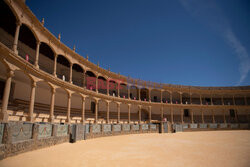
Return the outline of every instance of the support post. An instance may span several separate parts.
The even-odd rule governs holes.
[[[8,122],[8,115],[7,110],[9,98],[11,86],[11,82],[12,78],[14,75],[14,71],[10,70],[7,75],[7,79],[6,80],[4,92],[3,97],[2,105],[2,109],[0,115],[1,113],[0,117],[0,121],[3,122]]]
[[[174,121],[173,108],[171,105],[171,122],[173,125]]]
[[[117,104],[118,116],[117,123],[120,123],[120,103],[118,101]]]
[[[22,26],[22,23],[18,21],[16,24],[16,28],[15,35],[14,39],[13,48],[14,53],[18,54],[18,52],[17,48],[19,35],[21,24]]]
[[[54,57],[54,67],[53,74],[56,78],[57,76],[56,72],[57,70],[57,59],[58,55],[55,54]]]
[[[54,109],[55,95],[56,89],[55,88],[51,88],[51,94],[50,109],[50,115],[49,119],[50,123],[53,123],[54,121]]]
[[[71,122],[70,114],[71,112],[71,98],[72,94],[68,92],[68,96],[67,107],[67,119],[66,121],[69,125]]]
[[[131,114],[130,116],[131,108],[131,104],[128,104],[128,123],[132,122],[131,121]]]
[[[107,103],[107,121],[105,122],[110,123],[109,116],[109,107],[110,101],[106,101]]]
[[[152,106],[149,106],[149,123],[151,123],[152,118],[152,114],[151,116],[152,112],[151,114]]]
[[[73,65],[74,64],[70,63],[70,73],[69,82],[72,83],[72,69]]]
[[[95,99],[95,123],[98,123],[98,99]]]
[[[85,124],[85,98],[87,97],[83,96],[82,97],[82,106],[81,110],[82,114],[81,123],[84,124]]]
[[[28,121],[30,122],[34,122],[33,112],[34,110],[35,94],[36,88],[36,83],[37,82],[33,81],[31,86],[32,88],[31,87],[30,101],[29,110]]]
[[[138,121],[140,125],[141,121],[141,107],[143,106],[139,105],[138,106],[139,112],[138,116],[139,114],[139,121]]]
[[[34,64],[36,68],[39,68],[39,64],[38,66],[39,62],[38,64],[39,59],[39,55],[40,45],[40,41],[37,41],[36,52],[35,63]]]

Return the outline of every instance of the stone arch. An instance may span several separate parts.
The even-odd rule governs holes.
[[[180,104],[180,93],[175,91],[176,92],[172,92],[172,98],[173,104]]]
[[[161,97],[161,93],[160,90],[156,89],[152,89],[151,92],[151,101],[154,102],[159,102],[162,100],[159,98],[161,98],[160,95]]]
[[[72,69],[72,80],[73,84],[78,86],[83,87],[84,85],[84,72],[83,68],[79,65],[77,64],[73,64]]]
[[[86,88],[90,90],[96,91],[96,77],[95,73],[94,73],[91,71],[86,71],[85,76],[86,77],[85,82]]]
[[[117,89],[121,89],[119,90],[120,92],[120,97],[123,98],[128,98],[128,88],[126,84],[124,83],[120,83],[120,87]]]
[[[25,59],[28,62],[32,64],[36,63],[35,62],[36,52],[37,41],[38,41],[36,36],[35,34],[29,26],[25,24],[22,24],[20,28],[20,30],[19,34],[17,50],[18,50],[18,55]]]
[[[109,95],[117,97],[118,95],[118,83],[113,80],[109,80],[108,83],[109,81]]]
[[[70,62],[66,57],[62,55],[58,55],[57,60],[57,68],[56,68],[57,70],[56,71],[57,77],[66,81],[69,81],[70,77]]]
[[[148,99],[149,95],[149,90],[146,88],[141,88],[140,91],[140,97],[142,101],[149,101],[149,97]]]
[[[54,66],[54,59],[55,53],[54,51],[47,43],[41,42],[39,52],[39,57],[38,64],[40,69],[50,74],[53,74]]]
[[[14,43],[14,39],[16,28],[16,23],[19,19],[17,15],[10,5],[4,1],[0,1],[0,42],[1,42],[7,46],[8,48],[12,49],[13,43]]]
[[[131,99],[136,100],[138,100],[139,99],[138,94],[138,87],[137,87],[133,85],[131,86],[130,86],[129,90],[130,88],[130,95],[129,95]]]
[[[102,76],[98,76],[98,92],[103,94],[107,94],[107,80]]]
[[[183,92],[182,95],[182,103],[185,104],[190,104],[190,94],[185,92]]]

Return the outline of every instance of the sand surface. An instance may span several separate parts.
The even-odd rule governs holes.
[[[170,134],[139,134],[107,137],[92,139],[75,143],[76,144],[67,143],[54,146],[21,154],[16,156],[10,157],[0,161],[0,167],[73,167],[96,166],[145,166],[143,167],[151,166],[188,167],[243,167],[250,167],[250,131],[211,131],[209,132],[186,132]]]

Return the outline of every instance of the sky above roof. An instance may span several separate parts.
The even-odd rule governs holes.
[[[199,86],[227,86],[250,85],[250,0],[222,0],[218,1],[212,0],[115,0],[44,0],[40,1],[26,0],[26,3],[39,20],[45,19],[45,27],[56,36],[61,32],[61,41],[71,48],[76,45],[76,52],[85,57],[87,53],[90,61],[96,64],[99,62],[101,67],[107,69],[110,67],[111,71],[127,76],[144,80],[164,83]]]

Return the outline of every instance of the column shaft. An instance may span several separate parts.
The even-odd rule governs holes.
[[[182,93],[180,93],[180,104],[183,104],[182,99]]]
[[[95,123],[98,123],[98,100],[95,100]]]
[[[107,102],[107,123],[111,122],[109,120],[109,102]]]
[[[162,104],[162,89],[161,92],[160,97],[160,101]]]
[[[81,120],[82,124],[85,124],[85,98],[86,97],[82,96],[82,116]]]
[[[139,110],[139,125],[141,122],[141,105],[138,106]]]
[[[96,77],[96,87],[95,85],[96,89],[97,94],[98,92],[98,77]]]
[[[52,124],[54,121],[54,109],[55,95],[55,88],[52,88],[51,91],[51,95],[50,110],[50,118],[49,119]]]
[[[35,97],[36,83],[34,80],[32,84],[31,86],[32,86],[31,90],[30,99],[29,112],[28,121],[33,122],[34,120],[33,114],[34,108]]]
[[[72,70],[73,64],[71,62],[70,67],[70,73],[69,82],[72,83]]]
[[[174,107],[171,107],[171,122],[173,125],[174,121],[173,108]]]
[[[34,65],[38,68],[39,68],[39,64],[38,66],[39,62],[38,64],[39,60],[39,51],[40,47],[40,43],[38,40],[37,44],[36,51],[35,64]]]
[[[215,123],[214,110],[212,110],[212,115],[213,123]]]
[[[68,93],[68,97],[67,106],[67,121],[66,119],[67,123],[69,123],[70,125],[71,121],[70,115],[71,111],[71,93]]]
[[[205,123],[204,118],[204,112],[205,111],[201,110],[202,116],[202,123]]]
[[[15,34],[13,46],[13,50],[17,55],[18,53],[18,52],[17,48],[19,35],[21,24],[22,23],[18,22],[17,21]]]
[[[56,78],[57,74],[56,75],[57,68],[57,59],[58,55],[55,55],[54,58],[54,69],[53,74]]]
[[[120,123],[120,103],[117,103],[117,108],[118,106],[117,110],[118,108],[118,116],[117,123]]]
[[[223,110],[223,115],[224,123],[226,123],[226,112],[227,111]]]
[[[118,89],[117,87],[118,97],[120,97],[120,83],[118,83]]]
[[[181,109],[181,119],[182,125],[184,122],[183,116],[184,110],[184,109]]]
[[[2,107],[0,118],[1,121],[6,122],[8,121],[8,115],[7,110],[9,98],[11,86],[11,82],[13,75],[14,77],[14,73],[13,71],[9,71],[6,81],[5,86],[4,92],[3,96]]]
[[[191,113],[191,123],[193,124],[194,123],[193,114],[193,110],[190,109]]]

